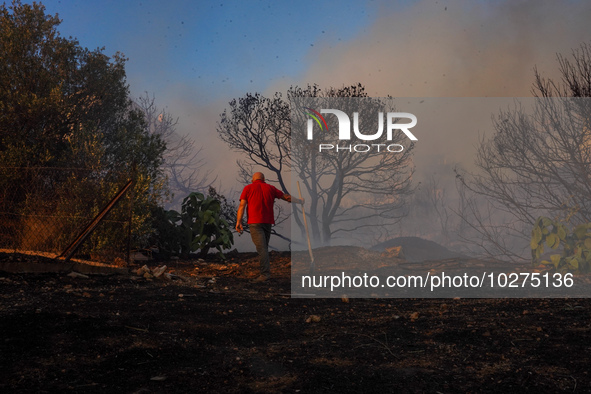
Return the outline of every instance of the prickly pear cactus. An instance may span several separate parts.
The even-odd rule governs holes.
[[[550,265],[558,271],[563,272],[583,273],[591,271],[591,223],[583,224],[576,226],[570,233],[563,224],[552,220],[546,217],[539,217],[536,221],[532,230],[532,236],[530,244],[533,264],[539,264]],[[562,246],[562,253],[550,255],[550,260],[539,260],[544,252],[544,244],[553,249],[557,249]]]

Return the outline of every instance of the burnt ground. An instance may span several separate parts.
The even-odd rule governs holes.
[[[226,261],[182,261],[170,264],[167,271],[178,275],[169,280],[144,278],[136,275],[91,275],[87,278],[72,277],[62,273],[26,274],[0,273],[0,392],[166,393],[187,392],[259,393],[460,392],[591,392],[590,360],[591,342],[591,300],[582,299],[290,299],[290,253],[272,253],[273,279],[263,283],[253,283],[257,265],[254,254],[235,254]]]

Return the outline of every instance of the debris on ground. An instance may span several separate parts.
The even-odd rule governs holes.
[[[188,279],[180,275],[175,274],[171,272],[165,272],[169,268],[165,265],[159,266],[160,267],[151,268],[145,265],[136,270],[134,273],[138,276],[149,280],[154,279],[174,280],[178,280],[189,281]]]
[[[73,278],[89,279],[89,276],[73,271],[66,275]]]

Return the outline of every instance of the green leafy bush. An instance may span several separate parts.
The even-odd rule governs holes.
[[[582,224],[575,227],[569,232],[564,224],[550,219],[546,217],[539,217],[533,227],[531,240],[532,262],[537,265],[544,251],[544,244],[548,245],[551,249],[557,249],[562,245],[563,249],[561,254],[556,254],[550,255],[550,260],[542,260],[541,263],[545,265],[552,265],[557,271],[564,272],[586,273],[591,271],[591,223]]]
[[[202,257],[206,256],[210,249],[215,248],[217,249],[221,257],[223,257],[222,249],[230,249],[233,244],[233,236],[230,225],[221,215],[222,208],[219,200],[210,196],[206,197],[201,193],[193,192],[183,200],[180,214],[174,210],[168,211],[168,216],[171,222],[178,225],[179,231],[179,245],[181,254],[186,255],[192,252],[200,251],[199,253]]]

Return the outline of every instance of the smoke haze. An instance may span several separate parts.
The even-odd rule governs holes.
[[[400,11],[386,5],[380,7],[379,17],[369,31],[350,42],[335,46],[319,44],[315,46],[308,59],[310,66],[304,77],[294,81],[298,83],[316,82],[323,86],[339,86],[360,82],[365,85],[370,94],[375,96],[414,97],[444,96],[513,97],[530,96],[534,66],[551,77],[556,75],[556,53],[570,54],[571,50],[591,38],[588,25],[591,14],[591,2],[541,1],[509,1],[477,2],[456,0],[452,1],[422,1],[414,3]]]
[[[361,83],[372,97],[531,97],[535,66],[543,76],[559,80],[556,58],[557,52],[567,56],[582,43],[590,41],[591,2],[538,0],[481,2],[456,0],[435,2],[424,0],[403,5],[378,2],[374,6],[378,16],[373,24],[349,41],[336,41],[328,34],[323,41],[314,43],[305,59],[300,59],[306,66],[300,75],[288,75],[278,80],[270,81],[262,93],[268,96],[285,91],[292,85],[303,86],[316,83],[322,87],[338,87]],[[232,189],[239,191],[243,185],[238,185],[235,161],[242,156],[232,151],[219,140],[215,131],[219,116],[230,100],[248,93],[224,87],[229,96],[209,103],[204,97],[207,93],[203,85],[189,85],[169,88],[164,94],[172,112],[179,117],[179,131],[193,136],[199,145],[204,146],[203,155],[217,177],[217,183],[222,191]],[[468,169],[473,165],[474,149],[482,130],[467,128],[430,129],[420,136],[414,160],[417,180],[426,180],[435,175],[444,183],[441,187],[454,188],[451,170],[455,165]],[[442,149],[442,140],[453,142]]]
[[[541,1],[537,0],[481,2],[455,0],[451,1],[426,1],[412,2],[404,7],[381,2],[375,5],[379,16],[373,24],[354,39],[336,44],[328,39],[314,44],[305,60],[307,67],[303,75],[283,78],[274,82],[262,93],[269,96],[277,92],[284,92],[292,85],[318,84],[322,87],[340,87],[361,82],[372,97],[530,97],[534,78],[534,66],[546,77],[558,79],[556,53],[569,56],[572,50],[591,38],[588,23],[591,18],[591,2]],[[199,140],[216,147],[215,151],[207,149],[213,168],[229,168],[218,176],[223,185],[235,185],[236,175],[231,169],[238,156],[219,143],[214,129],[218,118],[232,96],[214,103],[194,105],[195,97],[204,94],[196,88],[192,93],[185,87],[186,105],[180,100],[173,107],[176,112],[183,107],[181,124]],[[452,130],[446,130],[446,138],[462,140],[466,144],[458,147],[458,152],[448,152],[453,157],[462,157],[463,165],[469,166],[471,160],[465,149],[471,149],[478,138],[454,135]],[[195,95],[192,101],[187,93]]]

